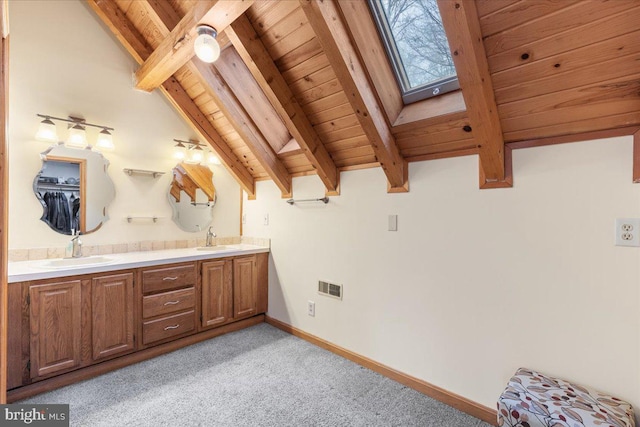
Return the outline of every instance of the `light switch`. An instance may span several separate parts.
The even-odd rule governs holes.
[[[264,214],[264,220],[263,222],[265,226],[269,225],[269,214],[267,213],[268,214]]]
[[[388,230],[391,231],[397,231],[397,215],[389,215],[388,218]]]

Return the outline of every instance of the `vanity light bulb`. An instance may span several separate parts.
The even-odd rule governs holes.
[[[54,142],[54,143],[58,141],[57,130],[55,123],[46,117],[40,124],[37,132],[35,137],[38,140],[46,142]]]
[[[203,159],[203,155],[202,150],[196,150],[194,149],[191,155],[190,162],[191,163],[200,163]]]
[[[69,131],[69,135],[66,144],[66,146],[74,148],[83,148],[87,145],[85,128],[79,124],[75,124]]]
[[[186,156],[185,151],[185,146],[179,143],[174,148],[174,153],[173,155],[175,159],[180,160],[184,160]]]
[[[98,138],[96,144],[96,148],[101,150],[108,151],[114,151],[114,146],[111,133],[107,129],[103,129],[98,135]]]

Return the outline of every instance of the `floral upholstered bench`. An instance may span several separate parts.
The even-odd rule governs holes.
[[[505,390],[500,397],[497,405],[499,426],[518,427],[635,427],[634,415],[632,405],[622,400],[570,382],[550,377],[531,370],[520,368],[510,380]]]

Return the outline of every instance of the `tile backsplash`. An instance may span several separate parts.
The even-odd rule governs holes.
[[[83,256],[100,255],[108,254],[171,249],[191,248],[205,245],[205,239],[192,239],[188,240],[150,241],[143,241],[127,243],[106,245],[83,245]],[[60,248],[10,249],[8,254],[10,262],[46,259],[61,258],[65,257],[65,247]],[[220,237],[215,239],[216,245],[247,244],[265,246],[270,246],[270,239],[266,238],[256,238],[241,236],[234,237]]]

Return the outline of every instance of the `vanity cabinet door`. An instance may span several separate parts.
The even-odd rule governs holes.
[[[232,317],[233,312],[232,307],[233,303],[232,288],[232,262],[229,260],[221,260],[217,261],[205,262],[202,265],[202,306],[201,315],[202,319],[201,326],[205,328],[225,323]]]
[[[60,282],[29,286],[30,341],[30,372],[31,378],[39,377],[74,368],[81,365],[81,280],[70,280]]]
[[[134,305],[133,272],[113,275],[96,277],[92,278],[91,300],[92,308],[92,359],[96,361],[116,355],[124,354],[133,351],[135,347],[134,340]]]
[[[257,279],[256,260],[255,256],[234,258],[233,263],[234,319],[251,316],[257,314]]]

